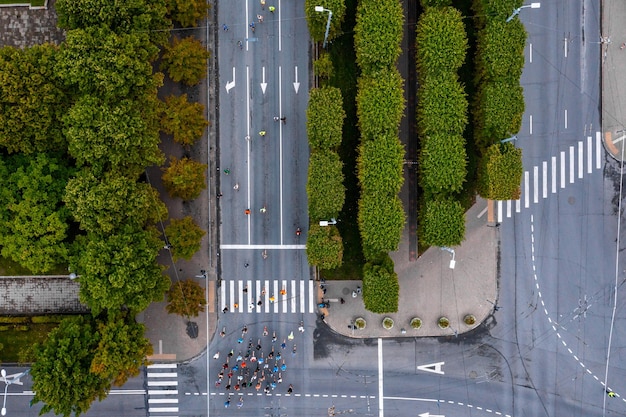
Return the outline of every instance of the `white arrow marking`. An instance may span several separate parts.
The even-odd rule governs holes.
[[[437,415],[431,414],[428,412],[420,414],[419,413],[419,417],[446,417],[443,415]]]
[[[265,81],[265,68],[263,65],[262,70],[262,79],[261,88],[264,95],[266,90],[267,84]]]
[[[298,92],[300,84],[298,81],[298,68],[299,67],[295,66],[295,81],[293,84],[295,91],[296,95]]]
[[[234,66],[233,68],[232,81],[226,83],[226,90],[228,94],[230,92],[228,91],[234,87],[235,87],[235,76],[236,70]]]
[[[444,375],[444,373],[442,370],[442,366],[446,363],[444,362],[436,362],[438,363],[434,363],[417,366],[417,370],[418,370],[435,373],[437,374]]]

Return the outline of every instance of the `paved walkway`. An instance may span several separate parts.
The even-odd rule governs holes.
[[[30,8],[28,5],[24,6],[6,6],[0,7],[0,47],[5,46],[14,46],[22,48],[31,45],[47,43],[60,44],[65,38],[64,31],[56,27],[57,17],[54,7],[55,0],[47,0],[47,7],[41,8]]]

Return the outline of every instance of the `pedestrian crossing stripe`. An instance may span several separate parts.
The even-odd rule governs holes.
[[[524,171],[522,182],[520,200],[497,200],[497,223],[503,222],[504,216],[511,218],[513,209],[517,213],[521,212],[523,199],[523,208],[529,208],[531,203],[536,204],[540,202],[539,193],[541,188],[541,198],[546,199],[550,193],[556,195],[558,188],[564,189],[568,183],[573,184],[576,179],[582,179],[585,173],[591,174],[594,169],[598,170],[602,168],[602,147],[601,132],[597,131],[595,137],[587,136],[585,141],[578,141],[575,146],[569,146],[567,150],[560,151],[559,156],[552,156],[549,161],[542,161],[541,165],[534,165],[531,170]],[[541,166],[541,174],[538,172]],[[539,186],[541,178],[541,187]]]
[[[222,282],[220,291],[220,307],[222,311],[227,307],[229,312],[240,313],[315,313],[316,294],[314,280],[230,280]]]
[[[174,363],[154,363],[146,367],[147,386],[152,389],[148,389],[148,416],[175,417],[172,413],[178,413],[179,411],[177,394],[178,396],[177,365]],[[165,415],[162,413],[170,413]]]

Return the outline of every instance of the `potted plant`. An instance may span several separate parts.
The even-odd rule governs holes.
[[[449,327],[450,323],[448,318],[444,316],[443,316],[438,319],[438,325],[441,329],[445,329]]]
[[[472,326],[476,324],[476,318],[475,316],[471,314],[467,314],[464,318],[464,323],[468,326]]]
[[[422,324],[422,320],[420,318],[416,317],[415,317],[411,319],[410,324],[411,328],[414,329],[418,329],[420,328]]]
[[[383,329],[384,328],[388,330],[392,329],[394,325],[394,320],[389,317],[385,317],[382,322]]]
[[[366,321],[364,318],[360,317],[359,317],[355,319],[354,324],[357,329],[361,330],[365,328],[366,326]]]

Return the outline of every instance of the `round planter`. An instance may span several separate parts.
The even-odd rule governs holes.
[[[420,318],[416,317],[415,317],[411,319],[410,324],[411,328],[416,330],[422,327],[422,321]]]
[[[366,320],[361,317],[359,317],[355,319],[354,324],[357,329],[361,330],[365,328],[366,326]]]
[[[466,325],[468,326],[472,326],[476,324],[476,318],[475,316],[471,314],[466,314],[463,320]]]
[[[389,317],[385,317],[382,322],[383,329],[384,328],[388,330],[392,329],[394,325],[394,320]]]
[[[446,317],[440,317],[437,323],[439,328],[444,329],[448,328],[450,324],[449,319]]]

